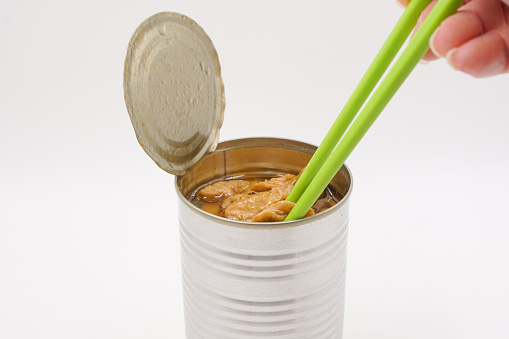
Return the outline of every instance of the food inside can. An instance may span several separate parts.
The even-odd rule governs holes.
[[[255,222],[279,222],[284,220],[295,204],[285,200],[299,176],[291,174],[283,174],[275,177],[256,177],[240,176],[216,179],[197,188],[189,198],[194,205],[209,213],[232,220]],[[321,196],[307,213],[305,217],[321,212],[333,206],[341,199],[341,195],[332,188],[328,186]]]

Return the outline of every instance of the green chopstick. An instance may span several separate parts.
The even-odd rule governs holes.
[[[431,36],[443,20],[457,11],[464,0],[439,0],[399,58],[350,127],[342,139],[304,191],[287,217],[285,221],[294,220],[302,218],[316,201],[356,146],[397,91],[411,72],[429,49],[429,41]],[[332,150],[335,145],[325,145]],[[417,1],[413,0],[410,4]]]
[[[413,0],[408,5],[361,80],[340,113],[329,131],[300,176],[299,179],[286,199],[288,201],[297,202],[311,181],[327,159],[371,93],[414,28],[421,13],[429,4],[432,0]]]

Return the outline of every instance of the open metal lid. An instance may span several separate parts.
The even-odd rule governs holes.
[[[130,41],[125,61],[124,78],[124,93],[126,105],[138,140],[145,151],[163,170],[176,175],[182,174],[206,155],[215,149],[219,136],[219,131],[223,121],[225,103],[223,82],[221,77],[218,56],[211,40],[201,27],[191,19],[178,13],[162,12],[147,19],[137,28]]]

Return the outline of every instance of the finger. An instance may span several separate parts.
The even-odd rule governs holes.
[[[405,8],[408,4],[411,1],[409,0],[396,0],[396,2],[400,7]]]
[[[483,26],[485,32],[500,28],[506,24],[504,9],[504,4],[499,0],[471,0],[458,10],[461,11],[471,12],[478,16]]]
[[[470,40],[480,36],[483,32],[483,25],[478,16],[471,12],[461,11],[446,19],[442,23],[432,36],[430,40],[430,47],[434,54],[440,57],[444,57],[451,49],[458,47]]]
[[[445,56],[450,49],[456,47],[472,38],[473,38],[479,35],[470,32],[475,31],[475,25],[471,25],[465,28],[461,27],[466,20],[460,20],[455,25],[454,21],[450,26],[454,29],[446,29],[444,34],[437,34],[438,28],[430,39],[430,50],[424,55],[423,60],[428,61],[433,61]],[[417,31],[437,3],[437,0],[433,0],[425,10],[421,13],[414,32]],[[469,3],[474,2],[496,1],[500,4],[500,0],[465,0],[463,7],[470,6]],[[442,45],[442,41],[445,41],[447,46],[445,51],[441,52],[444,48]],[[453,36],[456,31],[460,32],[460,37]],[[438,35],[438,44],[435,44],[435,37]],[[465,35],[470,35],[463,39],[462,36],[465,37]],[[451,33],[453,34],[452,39],[450,37]],[[449,41],[455,39],[459,41]],[[449,46],[455,44],[455,46],[451,47]],[[464,28],[466,32],[462,32]],[[475,9],[471,8],[469,9],[473,10]],[[454,17],[456,14],[451,17]],[[445,23],[447,20],[444,20]]]
[[[454,68],[478,78],[491,76],[509,72],[509,26],[504,27],[506,28],[491,31],[467,42],[463,45],[448,52],[447,59],[450,65]]]
[[[431,49],[429,49],[423,57],[422,60],[429,62],[434,61],[439,59],[440,57],[437,56],[433,53]]]
[[[465,5],[455,14],[443,21],[440,26],[430,40],[430,45],[434,54],[441,57],[446,55],[452,49],[460,46],[468,41],[477,37],[486,32],[496,29],[505,25],[504,11],[502,3],[498,0],[473,0]]]

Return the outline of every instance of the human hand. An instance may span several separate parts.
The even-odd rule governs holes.
[[[430,49],[426,54],[423,59],[427,61],[432,61],[444,57],[453,68],[462,71],[475,77],[487,77],[505,73],[509,73],[509,0],[466,0],[457,12],[442,22],[430,39]],[[416,30],[422,23],[438,0],[433,0],[423,12],[417,23]],[[412,0],[396,0],[401,6],[405,6]]]

